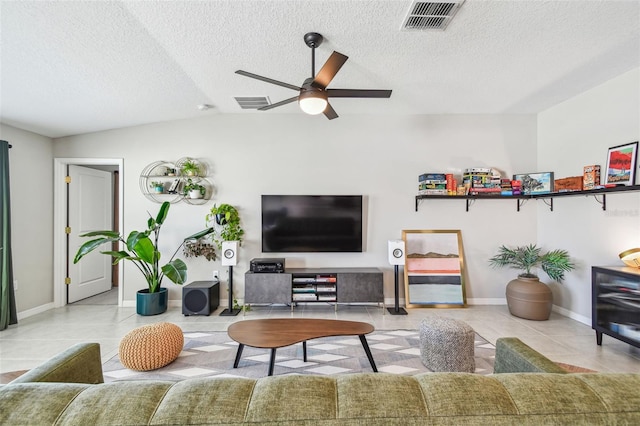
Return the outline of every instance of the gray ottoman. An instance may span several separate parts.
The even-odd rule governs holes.
[[[420,350],[422,362],[426,367],[435,372],[475,372],[474,346],[475,334],[473,329],[465,322],[453,319],[440,317],[435,317],[422,320],[419,327],[420,337]]]

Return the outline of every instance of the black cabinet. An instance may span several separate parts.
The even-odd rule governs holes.
[[[636,347],[640,347],[640,269],[625,267],[594,267],[592,269],[592,327],[596,332],[597,344],[602,345],[602,335],[605,334],[630,344]]]

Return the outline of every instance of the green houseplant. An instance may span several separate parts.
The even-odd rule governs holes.
[[[152,188],[156,193],[160,193],[164,192],[164,183],[160,181],[152,181],[150,184],[150,188]]]
[[[183,175],[190,176],[198,176],[200,172],[200,168],[198,164],[195,160],[191,159],[187,159],[181,166],[181,171]]]
[[[535,244],[530,244],[513,248],[509,248],[503,245],[498,249],[498,253],[489,259],[491,267],[508,267],[520,270],[518,277],[507,284],[506,292],[507,304],[512,315],[527,319],[538,320],[545,320],[549,318],[551,312],[553,296],[550,288],[544,283],[540,281],[538,276],[533,272],[535,268],[540,268],[553,280],[560,282],[564,279],[565,273],[576,268],[567,251],[558,249],[545,252]]]
[[[207,259],[208,261],[215,260],[217,256],[215,250],[215,246],[207,241],[203,238],[185,241],[183,249],[183,253],[185,257],[197,257],[201,256]]]
[[[564,274],[576,267],[571,261],[567,251],[558,249],[543,253],[541,248],[534,244],[530,244],[525,246],[521,246],[511,249],[503,245],[499,248],[498,253],[489,260],[492,267],[510,267],[522,271],[519,276],[530,278],[539,278],[531,271],[538,266],[553,280],[560,282],[564,279]]]
[[[223,241],[238,241],[238,245],[240,246],[242,242],[244,231],[240,224],[240,217],[236,208],[229,204],[222,204],[218,207],[215,203],[206,217],[207,225],[213,222],[218,225],[219,229],[217,237],[214,233],[213,239],[220,250]]]
[[[141,294],[152,294],[165,293],[164,308],[160,306],[151,309],[147,312],[143,312],[141,298],[137,297],[137,312],[142,315],[148,314],[152,315],[164,312],[166,308],[166,289],[161,287],[164,276],[176,284],[183,284],[187,277],[187,265],[180,259],[174,259],[178,251],[186,241],[196,240],[213,232],[213,227],[201,231],[184,239],[166,264],[160,266],[161,253],[158,248],[158,242],[162,226],[165,221],[170,206],[170,202],[164,202],[155,218],[150,215],[147,224],[147,229],[143,231],[131,231],[126,240],[123,234],[109,230],[94,231],[79,235],[83,237],[99,237],[88,241],[81,245],[74,258],[74,263],[78,263],[82,258],[104,244],[109,244],[113,242],[120,242],[124,244],[124,249],[119,251],[104,251],[100,253],[114,257],[114,264],[124,260],[131,261],[143,275],[147,283],[147,289],[139,291],[137,296]],[[158,301],[162,305],[162,300]]]
[[[183,194],[191,198],[203,198],[206,192],[206,188],[203,185],[193,182],[192,179],[188,179],[183,189]]]

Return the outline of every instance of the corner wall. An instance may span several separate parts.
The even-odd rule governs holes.
[[[0,124],[0,138],[8,141],[12,145],[9,156],[10,160],[11,213],[12,245],[14,278],[18,283],[16,293],[16,306],[20,318],[28,311],[40,312],[53,306],[53,187],[52,183],[53,171],[53,144],[50,138],[2,124]]]
[[[577,260],[578,268],[569,274],[563,285],[553,284],[554,304],[560,307],[560,311],[588,324],[591,320],[591,266],[623,265],[617,255],[625,249],[640,246],[640,192],[607,195],[605,212],[593,197],[567,197],[554,199],[554,211],[550,212],[548,207],[538,200],[538,244],[547,249],[560,248],[568,250],[572,257]],[[599,164],[604,172],[608,148],[640,140],[640,69],[635,69],[538,114],[538,171],[555,171],[555,178],[581,176],[585,165]],[[636,169],[636,183],[640,184],[640,169]]]

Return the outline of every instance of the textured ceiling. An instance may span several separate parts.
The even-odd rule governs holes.
[[[322,33],[326,40],[316,51],[316,71],[334,49],[350,57],[329,88],[393,89],[391,99],[333,99],[331,103],[341,118],[353,114],[378,114],[536,113],[640,65],[640,1],[467,0],[445,31],[406,31],[400,29],[412,1],[18,1],[0,0],[0,121],[50,137],[55,137],[220,113],[261,114],[302,114],[295,102],[269,111],[241,110],[234,96],[268,96],[272,103],[297,95],[294,91],[234,74],[241,69],[299,86],[311,73],[311,50],[304,44],[303,35],[311,31]],[[198,103],[214,106],[206,111],[197,110]]]

